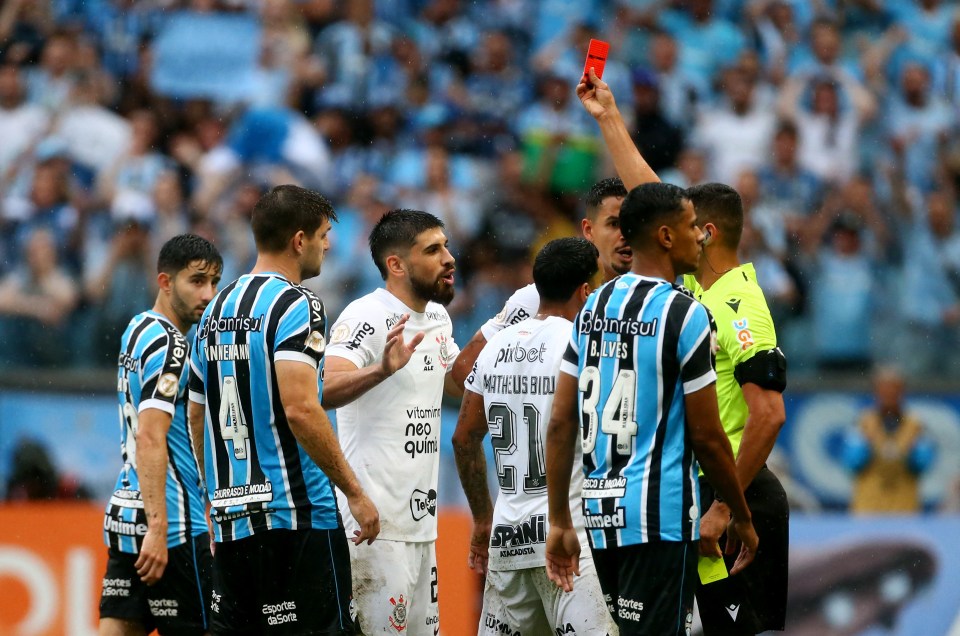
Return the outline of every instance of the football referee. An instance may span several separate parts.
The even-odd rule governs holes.
[[[696,209],[697,221],[706,238],[699,267],[694,274],[685,276],[684,283],[709,310],[717,321],[718,350],[716,358],[717,390],[721,420],[736,457],[736,467],[761,545],[752,566],[736,576],[698,587],[698,605],[706,636],[738,636],[785,629],[787,591],[789,510],[783,486],[765,464],[785,419],[782,393],[786,385],[786,361],[777,344],[773,322],[752,264],[740,264],[737,254],[743,225],[742,200],[733,188],[717,183],[695,186],[685,191]],[[593,75],[589,84],[583,82],[576,89],[585,107],[597,120],[618,171],[627,188],[649,179],[642,167],[646,165],[629,136],[608,86]],[[701,554],[718,554],[730,511],[701,476],[702,517],[701,524]],[[736,549],[735,542],[725,541],[728,564]]]

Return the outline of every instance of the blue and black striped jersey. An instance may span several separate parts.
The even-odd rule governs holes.
[[[594,549],[661,541],[686,541],[699,538],[699,493],[696,462],[686,436],[686,416],[684,396],[716,381],[712,344],[715,331],[708,311],[679,287],[665,281],[628,273],[606,284],[591,295],[575,321],[572,336],[560,370],[579,379],[579,398],[585,480],[583,490],[585,524]]]
[[[127,553],[138,553],[147,528],[137,469],[137,443],[138,417],[144,410],[154,408],[171,414],[172,420],[167,436],[168,464],[166,478],[166,503],[168,522],[168,547],[179,546],[195,535],[206,532],[204,506],[197,464],[193,453],[186,415],[186,398],[188,344],[186,339],[168,319],[154,311],[146,311],[133,318],[123,334],[118,364],[118,394],[121,431],[121,451],[124,464],[105,514],[104,535],[107,545]]]
[[[290,428],[280,398],[275,369],[277,360],[299,361],[314,367],[318,373],[318,400],[321,393],[326,320],[323,304],[313,293],[275,274],[244,275],[218,293],[208,306],[198,326],[197,336],[191,357],[190,400],[205,404],[204,465],[216,541],[234,541],[268,529],[333,529],[341,526],[332,483],[297,442]]]

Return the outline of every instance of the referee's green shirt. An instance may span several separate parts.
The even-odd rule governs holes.
[[[741,388],[734,376],[736,367],[751,358],[758,352],[769,350],[777,347],[777,337],[769,309],[762,291],[757,282],[755,269],[751,263],[745,263],[725,273],[705,292],[691,275],[684,275],[684,284],[711,312],[717,325],[718,349],[716,353],[717,390],[721,422],[733,449],[734,457],[738,455],[742,435],[748,412]]]

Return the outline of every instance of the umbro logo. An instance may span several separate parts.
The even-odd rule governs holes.
[[[731,604],[731,605],[724,607],[730,616],[733,621],[736,622],[740,607],[740,605],[735,605]]]

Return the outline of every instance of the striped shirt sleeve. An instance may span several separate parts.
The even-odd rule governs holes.
[[[188,355],[188,342],[175,328],[162,325],[162,329],[157,330],[157,335],[145,348],[141,357],[141,395],[138,412],[151,408],[156,408],[172,415],[175,413],[175,405],[180,389],[180,383],[183,376]]]
[[[300,297],[291,304],[280,318],[275,332],[274,359],[303,362],[319,370],[326,347],[325,329],[326,319],[323,304],[316,295],[304,288],[296,288],[296,290],[288,293],[299,293]]]
[[[701,304],[691,299],[688,305],[678,341],[678,357],[680,361],[681,377],[684,394],[692,393],[716,382],[716,373],[714,367],[714,344],[716,337],[715,327],[707,309]]]
[[[575,317],[572,328],[570,340],[562,358],[560,368],[560,372],[576,377],[579,377],[579,355],[580,353],[579,336],[582,312]]]

